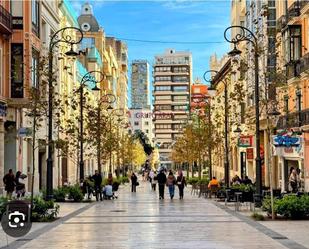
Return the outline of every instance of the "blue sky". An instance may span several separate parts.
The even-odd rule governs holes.
[[[104,1],[99,0],[95,1],[87,1],[92,4],[96,18],[105,31],[107,35],[119,38],[125,38],[143,40],[192,42],[217,42],[219,43],[196,44],[152,43],[145,43],[133,41],[127,41],[129,57],[129,61],[136,59],[147,59],[151,65],[154,59],[154,55],[162,53],[168,48],[173,48],[177,50],[188,50],[192,52],[193,58],[193,78],[202,78],[204,72],[209,69],[209,56],[215,53],[220,56],[228,51],[229,45],[224,41],[223,34],[225,29],[230,23],[230,1],[216,1],[212,0],[204,1],[187,1],[183,0],[167,1]],[[80,14],[80,7],[83,1],[71,1],[78,14]]]

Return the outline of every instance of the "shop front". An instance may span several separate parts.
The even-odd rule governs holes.
[[[279,170],[280,168],[279,176],[280,180],[281,192],[285,192],[290,191],[289,181],[289,177],[293,169],[297,171],[300,181],[300,191],[304,191],[305,187],[304,180],[305,173],[304,162],[304,141],[302,136],[296,135],[278,135],[274,136],[272,141],[274,148],[274,156],[278,156]]]

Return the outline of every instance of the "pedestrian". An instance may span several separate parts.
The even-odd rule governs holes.
[[[166,184],[169,190],[170,198],[173,199],[175,190],[176,179],[172,171],[173,170],[170,170],[168,175]]]
[[[3,182],[5,187],[6,195],[6,196],[9,200],[12,199],[12,195],[14,191],[15,187],[15,177],[13,173],[13,170],[11,169],[9,169],[9,173],[6,174],[3,178]]]
[[[152,186],[152,190],[155,191],[156,191],[156,186],[158,182],[157,177],[157,173],[155,170],[152,178],[152,184],[151,182]]]
[[[137,181],[137,177],[134,172],[133,172],[131,176],[131,192],[136,192]]]
[[[212,180],[209,181],[208,188],[210,189],[212,187],[219,187],[220,185],[219,181],[215,178],[217,177],[212,177]]]
[[[157,176],[158,183],[159,187],[159,199],[164,199],[164,190],[167,179],[165,173],[164,174],[164,169],[161,169],[158,175]]]
[[[242,181],[243,184],[248,185],[252,184],[252,180],[247,177],[249,176],[245,176],[245,177]]]
[[[181,169],[180,171],[179,169],[177,179],[176,178],[176,183],[178,187],[179,191],[179,199],[183,199],[184,195],[184,188],[186,185],[186,180]]]
[[[24,197],[25,195],[26,190],[25,188],[25,184],[24,180],[27,176],[20,171],[17,171],[15,178],[16,191],[17,197],[17,198]]]
[[[289,180],[290,185],[293,193],[297,193],[298,192],[298,188],[299,184],[298,181],[298,177],[296,169],[293,169],[290,175]]]
[[[149,173],[149,179],[151,186],[152,184],[153,177],[154,175],[154,171],[151,169]]]
[[[98,170],[95,170],[95,174],[92,176],[93,182],[94,180],[94,185],[96,196],[96,201],[99,201],[99,197],[100,197],[100,201],[103,201],[102,192],[102,178],[101,174],[99,174]]]

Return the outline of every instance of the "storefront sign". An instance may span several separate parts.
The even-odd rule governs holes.
[[[253,148],[247,148],[246,150],[247,160],[253,160],[254,159],[254,155]]]
[[[278,135],[273,137],[273,142],[274,146],[279,147],[284,147],[299,146],[300,144],[300,137],[298,136],[279,135]]]
[[[240,136],[240,138],[238,140],[238,146],[241,147],[252,147],[252,144],[253,136]]]
[[[286,136],[273,136],[274,154],[276,156],[286,157],[293,158],[304,158],[304,141],[302,137],[300,136],[290,136],[284,135]]]

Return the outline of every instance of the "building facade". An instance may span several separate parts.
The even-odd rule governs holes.
[[[129,134],[133,134],[137,131],[142,131],[148,138],[151,144],[153,144],[154,138],[153,113],[148,109],[136,109],[130,108],[128,112],[128,116],[129,126],[128,125]]]
[[[277,7],[277,46],[278,60],[277,65],[278,71],[286,76],[282,80],[281,85],[277,87],[277,99],[281,115],[277,123],[278,133],[273,137],[272,144],[275,145],[275,153],[278,158],[278,168],[281,182],[280,186],[283,191],[290,190],[288,179],[292,168],[297,169],[301,182],[301,189],[309,190],[309,93],[309,79],[308,75],[309,69],[309,52],[308,26],[309,3],[306,1],[276,1]],[[287,141],[287,139],[294,140],[293,144],[280,143],[280,141]]]
[[[149,87],[150,89],[149,80],[149,65],[147,61],[145,60],[134,60],[133,62],[132,60],[131,71],[131,108],[134,109],[138,109],[143,108],[150,109],[149,94]]]
[[[181,136],[181,132],[182,128],[186,123],[189,117],[190,94],[192,79],[192,56],[190,52],[177,52],[172,49],[167,49],[164,54],[155,56],[153,75],[154,79],[153,83],[154,89],[154,109],[155,115],[154,119],[155,131],[155,142],[159,147],[160,159],[162,166],[171,167],[171,153],[173,144],[178,137]]]

